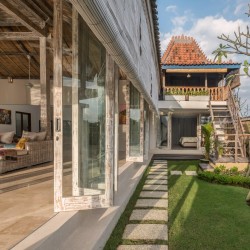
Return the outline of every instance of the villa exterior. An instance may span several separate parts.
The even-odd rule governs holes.
[[[245,157],[246,155],[242,136],[244,132],[239,116],[239,111],[232,92],[234,88],[240,86],[240,81],[239,74],[240,64],[231,62],[213,62],[207,58],[196,42],[193,38],[181,35],[173,37],[162,57],[162,82],[163,86],[161,98],[159,102],[159,110],[161,114],[161,147],[166,148],[166,152],[176,149],[191,149],[199,151],[204,145],[201,132],[201,125],[206,123],[212,121],[217,139],[223,144],[224,149],[223,156],[231,161],[238,157]]]

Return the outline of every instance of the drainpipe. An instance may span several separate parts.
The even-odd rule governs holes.
[[[158,110],[156,104],[158,100],[153,101],[145,86],[141,77],[137,69],[137,65],[134,63],[133,56],[127,47],[125,42],[126,38],[115,16],[112,15],[108,7],[108,1],[98,0],[69,0],[72,4],[77,10],[93,32],[97,37],[117,64],[127,76],[128,78],[143,96],[148,103],[158,115]],[[158,96],[158,90],[157,92],[156,99]],[[160,78],[158,75],[158,81]]]

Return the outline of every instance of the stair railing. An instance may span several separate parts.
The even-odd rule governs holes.
[[[237,155],[238,149],[238,141],[240,148],[242,157],[245,157],[244,142],[244,136],[238,136],[240,135],[244,135],[244,131],[243,126],[241,122],[239,108],[238,102],[235,101],[235,99],[234,95],[230,86],[228,86],[228,106],[232,119],[236,134],[235,135],[235,160],[237,163],[238,157],[238,153]]]

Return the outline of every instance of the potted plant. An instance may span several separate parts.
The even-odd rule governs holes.
[[[212,148],[212,138],[213,132],[214,130],[211,122],[208,123],[203,125],[202,124],[201,129],[204,137],[205,151],[205,157],[206,161],[209,161],[210,152]]]

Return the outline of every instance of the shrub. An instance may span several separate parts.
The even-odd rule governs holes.
[[[199,174],[198,172],[198,177],[203,180],[208,182],[221,184],[226,185],[230,185],[239,186],[243,187],[250,188],[250,178],[248,177],[243,176],[239,175],[234,175],[220,174],[213,172],[200,172]]]

